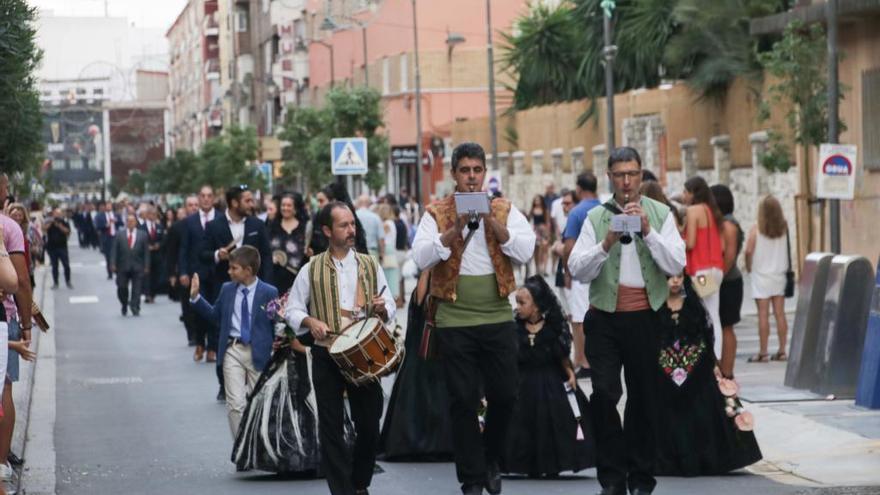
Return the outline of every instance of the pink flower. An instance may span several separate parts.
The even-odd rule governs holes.
[[[754,427],[754,418],[752,414],[748,411],[744,411],[735,417],[734,420],[736,427],[741,431],[752,431]]]
[[[680,349],[680,341],[678,340],[676,340],[673,345],[673,348],[677,351],[681,350]]]
[[[723,395],[727,397],[731,397],[736,396],[738,390],[738,386],[734,380],[724,378],[718,379],[719,388]]]
[[[677,386],[681,386],[686,380],[688,376],[688,374],[684,369],[679,367],[673,370],[671,377],[673,381]]]

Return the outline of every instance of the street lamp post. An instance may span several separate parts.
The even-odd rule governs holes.
[[[837,44],[838,30],[838,23],[837,0],[828,0],[825,6],[827,23],[828,75],[829,80],[828,87],[828,142],[834,144],[839,143],[838,113],[838,48]],[[840,199],[830,199],[830,237],[831,251],[836,254],[841,254],[840,221]]]
[[[413,31],[414,41],[415,82],[416,125],[416,140],[417,154],[416,177],[416,197],[420,204],[424,204],[421,196],[422,184],[422,133],[421,110],[421,82],[419,58],[418,29],[416,0],[412,0]]]
[[[607,136],[606,141],[607,153],[611,153],[615,146],[615,128],[614,105],[614,87],[613,64],[617,49],[612,40],[612,26],[611,21],[612,13],[616,3],[612,0],[604,0],[600,3],[603,10],[604,45],[603,52],[605,63],[606,109],[606,118]]]
[[[495,91],[494,68],[494,55],[491,18],[491,0],[486,0],[487,39],[488,46],[487,51],[488,78],[489,108],[490,133],[492,157],[491,170],[497,170],[498,150]]]

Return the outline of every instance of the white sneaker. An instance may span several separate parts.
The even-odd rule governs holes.
[[[13,481],[14,471],[8,463],[0,464],[0,481]]]

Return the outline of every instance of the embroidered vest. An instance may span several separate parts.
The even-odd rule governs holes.
[[[447,260],[439,263],[432,268],[431,283],[431,295],[445,301],[456,302],[456,289],[464,247],[464,237],[457,237],[450,246],[451,254]],[[516,289],[512,263],[509,257],[502,252],[498,241],[491,230],[484,227],[485,236],[490,258],[494,267],[499,296],[505,298]],[[428,206],[426,210],[435,220],[438,226],[438,230],[441,234],[453,226],[456,220],[455,198],[451,195]],[[491,213],[502,225],[506,225],[511,206],[510,202],[503,198],[495,198],[491,204]]]
[[[310,297],[309,312],[310,316],[326,323],[332,332],[338,332],[342,330],[340,306],[338,292],[338,281],[336,267],[328,250],[312,258],[309,268],[310,286]],[[371,303],[373,296],[377,291],[377,266],[374,258],[365,254],[355,253],[357,261],[358,287],[361,291],[366,305],[367,314],[371,313]],[[344,308],[350,310],[354,308]]]
[[[599,275],[590,284],[590,304],[605,312],[615,312],[617,305],[620,268],[621,245],[618,241],[611,249]],[[668,296],[667,276],[657,265],[644,241],[640,236],[634,235],[634,241],[650,305],[655,312],[665,303]],[[659,233],[670,210],[666,205],[643,196],[640,203],[647,215],[652,229]],[[590,210],[588,218],[592,225],[597,242],[601,242],[605,237],[610,226],[610,221],[614,214],[600,205]]]

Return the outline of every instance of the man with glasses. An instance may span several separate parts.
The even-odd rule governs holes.
[[[613,185],[614,195],[611,200],[590,210],[568,260],[572,276],[590,285],[589,296],[590,306],[584,322],[587,357],[592,367],[592,406],[597,448],[597,471],[603,495],[625,495],[628,488],[632,495],[648,495],[654,490],[655,423],[654,419],[655,387],[659,342],[655,331],[658,325],[657,313],[668,297],[667,277],[681,272],[686,263],[685,246],[668,206],[639,194],[642,174],[640,157],[635,149],[627,147],[613,149],[608,158],[608,176]],[[620,214],[640,217],[641,232],[626,236],[610,228],[612,217]],[[627,388],[624,431],[616,408],[622,394],[620,375],[623,367]]]
[[[491,201],[491,214],[482,214],[475,223],[469,223],[468,214],[457,215],[454,196],[450,195],[428,207],[420,222],[413,244],[413,259],[421,270],[431,270],[430,295],[439,301],[434,319],[449,391],[454,453],[457,475],[463,494],[481,494],[484,488],[492,495],[502,492],[498,461],[503,450],[512,409],[516,400],[518,381],[516,329],[508,296],[516,289],[512,264],[525,264],[533,255],[536,237],[526,217],[503,197]],[[457,192],[482,192],[486,171],[484,150],[477,143],[462,143],[453,150],[451,162]],[[481,433],[476,419],[482,390],[485,394],[488,405],[485,430]]]

